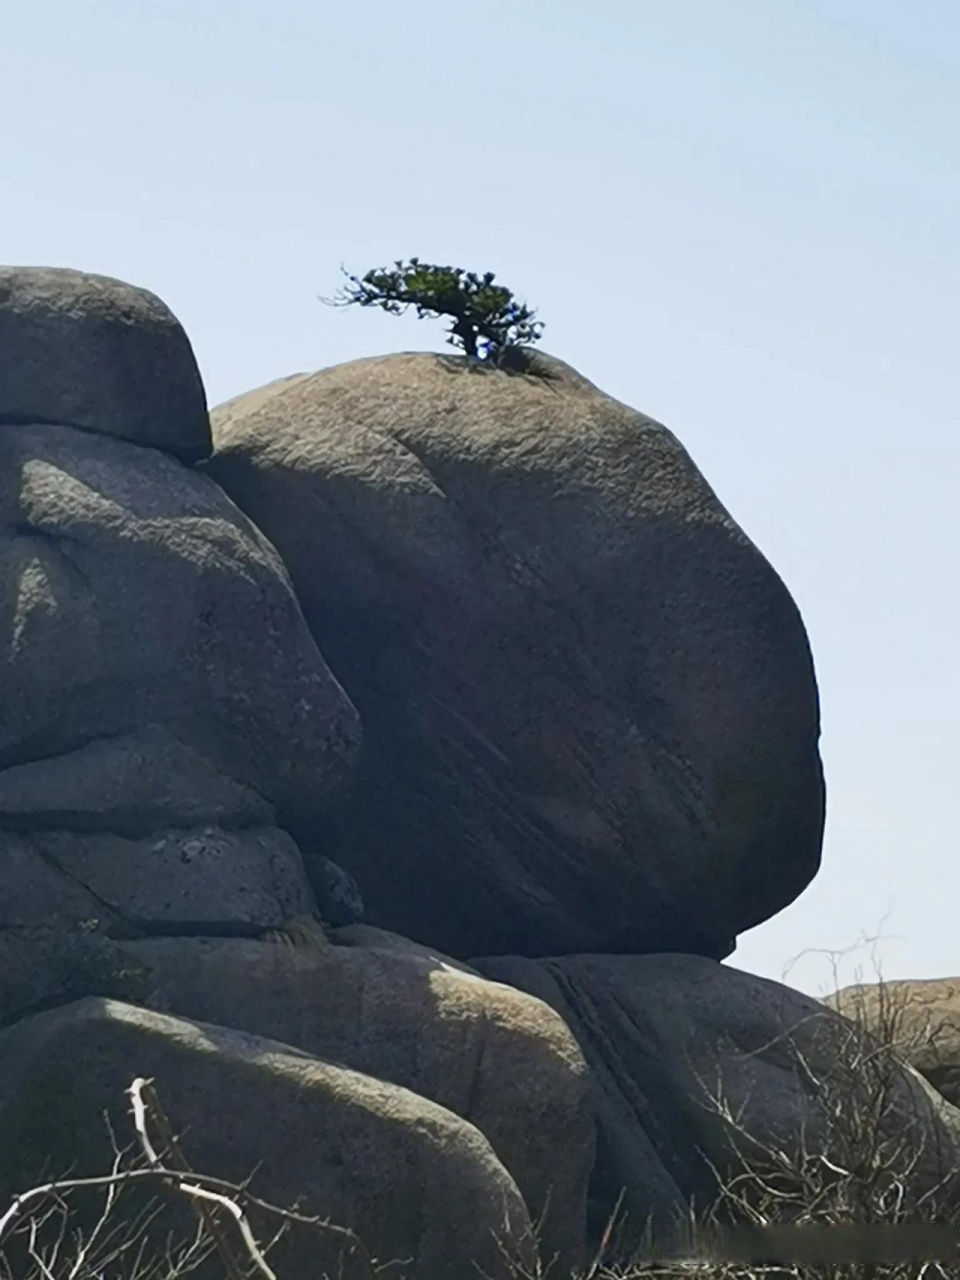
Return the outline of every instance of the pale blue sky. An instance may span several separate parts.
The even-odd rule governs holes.
[[[0,256],[10,262],[69,265],[119,276],[154,289],[176,309],[194,341],[212,403],[276,376],[376,352],[439,346],[439,327],[321,307],[315,297],[336,287],[340,260],[358,269],[410,254],[491,270],[541,310],[546,346],[612,393],[672,426],[738,520],[784,576],[807,619],[821,684],[830,812],[823,872],[795,906],[742,939],[734,964],[776,977],[803,948],[844,948],[882,927],[881,963],[887,977],[960,974],[960,863],[955,812],[960,706],[957,554],[960,157],[960,7],[945,0],[514,0],[465,5],[443,0],[270,0],[37,0],[0,9]],[[791,971],[794,984],[816,992],[830,980],[824,960],[810,956]]]

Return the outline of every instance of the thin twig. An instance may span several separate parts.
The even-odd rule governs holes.
[[[278,1280],[264,1258],[243,1211],[235,1202],[225,1195],[207,1189],[197,1184],[181,1183],[180,1190],[185,1194],[210,1201],[217,1204],[233,1216],[252,1259],[257,1267],[267,1280]]]
[[[162,1163],[151,1143],[147,1131],[148,1116],[152,1115],[165,1145],[165,1155],[181,1173],[194,1173],[182,1152],[151,1081],[138,1076],[127,1091],[132,1103],[135,1127],[144,1153],[152,1167],[161,1168]],[[205,1205],[194,1201],[193,1207],[213,1240],[229,1280],[243,1280],[243,1276],[234,1256],[228,1238],[213,1213]],[[263,1259],[259,1250],[254,1244],[253,1257],[258,1267]],[[186,1187],[181,1183],[179,1189],[186,1194]],[[245,1243],[249,1244],[244,1234]]]

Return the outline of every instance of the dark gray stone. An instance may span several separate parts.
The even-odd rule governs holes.
[[[111,278],[63,268],[0,266],[0,423],[50,422],[68,425],[169,451],[187,461],[197,461],[209,453],[210,439],[206,400],[201,378],[190,343],[175,316],[160,299],[148,291]]]
[[[88,887],[67,876],[55,862],[45,856],[31,835],[0,831],[0,867],[2,871],[2,892],[0,896],[0,931],[21,929],[41,926],[71,931],[91,922],[113,922],[114,914]]]
[[[285,1042],[318,1056],[410,1089],[470,1121],[483,1132],[518,1185],[535,1220],[539,1221],[545,1256],[559,1255],[558,1275],[574,1274],[583,1257],[587,1184],[593,1161],[595,1129],[587,1070],[570,1032],[547,1005],[507,986],[484,980],[442,957],[373,936],[373,946],[333,946],[319,926],[296,921],[269,941],[171,938],[123,944],[124,968],[144,975],[142,1001],[159,1010],[224,1025]]]
[[[712,1204],[718,1191],[716,1174],[724,1181],[743,1170],[736,1148],[749,1159],[759,1150],[750,1141],[788,1151],[833,1154],[834,1106],[865,1116],[880,1098],[870,1072],[857,1066],[876,1058],[855,1028],[820,1002],[785,986],[698,956],[669,954],[641,956],[582,955],[538,960],[514,957],[475,959],[471,963],[486,976],[514,986],[546,1001],[562,1016],[578,1040],[594,1079],[600,1137],[593,1185],[597,1206],[609,1212],[622,1188],[633,1223],[642,1225],[651,1209],[665,1223],[677,1203]],[[883,1086],[885,1101],[875,1132],[885,1137],[911,1135],[900,1155],[900,1174],[929,1189],[956,1166],[960,1152],[956,1113],[944,1103],[936,1107],[918,1077],[892,1062]],[[741,1124],[739,1134],[724,1116],[723,1107]]]
[[[276,550],[211,480],[158,451],[67,427],[33,425],[0,429],[0,611],[10,643],[0,677],[0,824],[22,826],[60,811],[86,829],[117,827],[130,835],[148,835],[160,825],[182,825],[199,816],[238,823],[275,809],[280,825],[320,820],[340,798],[352,774],[359,743],[358,715],[316,649]]]
[[[115,939],[168,934],[257,936],[315,912],[316,906],[297,847],[290,837],[276,827],[252,827],[237,831],[212,827],[155,831],[151,837],[135,840],[105,832],[34,831],[26,833],[0,832],[0,865],[4,877],[0,899],[0,1026],[28,1011],[82,995],[107,995],[127,999],[141,999],[141,988],[129,981],[137,976],[115,945]]]
[[[125,950],[123,944],[107,936],[105,930],[108,923],[101,907],[100,915],[68,925],[62,921],[57,924],[43,923],[32,926],[0,929],[0,1027],[12,1024],[30,1014],[69,1003],[79,998],[94,995],[140,1004],[148,1002],[150,971]]]
[[[281,381],[224,404],[211,415],[216,449],[206,469],[270,537],[285,559],[312,632],[364,717],[365,751],[337,859],[360,883],[369,921],[457,956],[683,949],[719,957],[730,953],[737,933],[768,918],[798,896],[819,866],[823,813],[817,696],[807,637],[795,606],[778,575],[734,522],[669,429],[607,396],[568,366],[539,354],[534,377],[425,353],[368,359]]]
[[[309,858],[309,878],[316,896],[319,914],[327,925],[335,927],[352,925],[362,921],[364,914],[364,904],[358,885],[352,876],[336,863],[320,855]]]
[[[410,1280],[459,1280],[476,1266],[496,1280],[512,1275],[497,1238],[527,1266],[534,1267],[530,1222],[518,1189],[478,1130],[450,1112],[405,1089],[321,1061],[278,1042],[104,1000],[86,1000],[24,1020],[0,1033],[0,1194],[5,1202],[44,1175],[109,1173],[113,1157],[103,1113],[124,1144],[133,1138],[126,1092],[135,1076],[151,1077],[193,1168],[241,1183],[252,1177],[252,1191],[280,1206],[292,1206],[355,1230],[378,1259],[411,1259]],[[291,1231],[270,1258],[279,1275],[361,1277],[355,1260],[341,1259],[341,1242],[319,1231]],[[188,1233],[196,1226],[187,1210],[180,1221]]]
[[[252,788],[224,775],[196,749],[178,740],[168,727],[150,723],[114,737],[96,739],[64,754],[12,766],[0,772],[0,827],[26,829],[41,828],[91,829],[131,835],[173,824],[184,828],[209,824],[229,826],[269,825],[275,818],[272,806]]]
[[[253,827],[240,830],[209,828],[156,830],[148,839],[132,840],[106,833],[37,832],[28,837],[45,865],[58,868],[69,885],[82,886],[117,918],[144,932],[255,934],[284,925],[290,919],[313,911],[315,904],[299,851],[290,836],[274,827]]]

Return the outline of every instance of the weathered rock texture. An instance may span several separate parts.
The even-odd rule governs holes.
[[[68,269],[0,266],[0,423],[57,423],[112,436],[171,452],[190,462],[209,453],[210,439],[205,393],[190,343],[176,318],[159,298],[146,290],[109,278]]]
[[[273,941],[172,938],[124,944],[119,971],[141,974],[140,999],[151,1007],[282,1041],[312,1054],[408,1088],[470,1121],[483,1132],[517,1183],[534,1219],[540,1223],[544,1256],[557,1256],[562,1275],[582,1262],[588,1180],[593,1165],[595,1126],[586,1067],[572,1035],[552,1008],[518,990],[473,975],[441,958],[390,945],[351,947],[335,945],[316,927],[275,934]]]
[[[741,1157],[757,1163],[761,1147],[827,1152],[841,1139],[831,1113],[840,1100],[861,1116],[882,1097],[867,1065],[874,1056],[854,1027],[818,1001],[782,985],[697,956],[672,954],[629,957],[589,955],[539,960],[499,957],[471,962],[485,974],[534,994],[559,1011],[578,1039],[595,1081],[599,1139],[594,1185],[595,1210],[602,1219],[622,1191],[633,1222],[642,1227],[649,1212],[666,1225],[679,1204],[711,1205],[718,1191],[717,1173],[722,1180],[742,1170]],[[892,1065],[884,1086],[889,1096],[877,1133],[912,1132],[910,1155],[919,1158],[914,1175],[933,1187],[960,1157],[958,1118],[951,1107],[935,1105],[917,1077]],[[910,1172],[903,1152],[903,1173]]]
[[[280,382],[222,405],[212,416],[216,452],[207,469],[281,550],[314,636],[363,716],[365,741],[355,804],[344,825],[338,857],[360,882],[370,921],[457,955],[685,949],[717,957],[730,953],[735,935],[787,905],[812,878],[820,857],[822,797],[816,689],[803,625],[782,582],[722,506],[669,430],[612,399],[560,362],[538,356],[532,377],[431,355],[400,355],[359,361]]]
[[[276,550],[212,481],[178,462],[184,431],[206,423],[204,397],[186,339],[160,302],[136,290],[74,273],[0,271],[0,334],[14,375],[0,379],[0,612],[4,641],[0,672],[0,838],[4,888],[0,895],[0,948],[11,960],[0,973],[0,1024],[61,994],[97,991],[104,948],[91,950],[92,936],[201,932],[255,934],[317,907],[336,923],[357,919],[357,909],[342,909],[350,891],[315,844],[313,888],[305,878],[301,853],[284,828],[298,822],[315,830],[349,783],[359,744],[358,714],[316,650]],[[42,378],[42,352],[51,366]]]
[[[812,1009],[834,1030],[848,1025],[816,1002],[717,965],[738,935],[793,900],[818,868],[823,810],[816,689],[804,629],[783,583],[726,512],[669,430],[605,395],[565,364],[539,355],[509,371],[431,355],[395,355],[290,378],[240,397],[215,412],[215,456],[201,379],[181,325],[153,294],[101,277],[44,268],[0,268],[0,1202],[45,1172],[103,1173],[112,1160],[101,1111],[128,1135],[125,1090],[135,1075],[152,1076],[197,1168],[240,1181],[256,1169],[255,1191],[356,1230],[380,1260],[403,1259],[405,1276],[572,1274],[625,1184],[633,1223],[664,1219],[713,1187],[710,1166],[729,1168],[730,1123],[702,1106],[704,1085],[721,1083],[753,1132],[788,1142],[817,1130],[818,1105],[777,1036]],[[292,1232],[274,1259],[278,1275],[357,1274],[333,1236]],[[944,1102],[926,1132],[949,1143],[954,1122]],[[829,1065],[833,1042],[803,1040],[807,1062]],[[923,1092],[907,1075],[898,1085],[909,1103]],[[700,955],[615,954],[683,949]]]
[[[920,980],[895,980],[874,984],[858,984],[842,989],[826,1002],[845,1015],[894,1043],[901,1054],[922,1076],[952,1104],[960,1106],[960,978]]]
[[[125,926],[149,933],[217,933],[258,934],[314,909],[314,897],[306,878],[302,857],[292,839],[274,826],[224,830],[218,828],[159,830],[148,839],[132,840],[102,832],[93,834],[62,831],[0,836],[6,866],[13,873],[0,918],[2,927],[19,928],[102,917],[118,930]]]
[[[254,1174],[250,1190],[273,1203],[324,1217],[355,1230],[379,1260],[411,1259],[403,1274],[435,1280],[458,1280],[476,1265],[493,1278],[510,1274],[496,1241],[530,1265],[532,1250],[529,1218],[518,1190],[479,1131],[450,1112],[402,1088],[324,1062],[271,1041],[107,1001],[88,1000],[28,1019],[0,1033],[0,1190],[5,1198],[39,1180],[43,1170],[82,1176],[102,1173],[113,1161],[103,1114],[107,1113],[118,1136],[131,1134],[126,1091],[136,1075],[152,1078],[193,1168],[239,1183]],[[271,1259],[280,1275],[363,1275],[353,1258],[341,1259],[341,1243],[316,1231],[292,1231]],[[261,1240],[271,1234],[257,1222]]]
[[[265,802],[293,815],[318,815],[350,775],[358,739],[356,712],[322,660],[306,628],[282,564],[274,549],[210,480],[162,453],[71,427],[30,424],[0,427],[0,586],[7,648],[0,674],[0,798],[9,796],[13,812],[0,812],[0,825],[97,825],[101,813],[134,835],[148,822],[187,823],[231,817],[248,821]],[[118,785],[117,756],[147,796],[146,817],[134,789]]]
[[[481,974],[464,961],[446,955],[437,949],[413,941],[395,933],[364,923],[356,923],[329,930],[328,935],[337,946],[356,948],[369,948],[379,951],[388,951],[417,956],[436,965],[444,965],[479,978]]]

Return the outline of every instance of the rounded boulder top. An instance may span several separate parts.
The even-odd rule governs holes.
[[[363,720],[364,747],[353,799],[341,822],[336,861],[357,879],[370,923],[454,955],[692,952],[719,959],[731,954],[736,936],[785,908],[811,881],[820,863],[824,808],[816,676],[802,618],[780,577],[735,522],[670,429],[613,398],[562,361],[538,352],[516,371],[427,352],[369,358],[273,383],[214,409],[211,475],[282,555],[313,637]]]
[[[107,277],[64,268],[0,266],[0,425],[44,422],[66,425],[168,451],[187,463],[199,460],[210,453],[210,433],[205,391],[193,351],[182,326],[166,305],[150,291]]]

